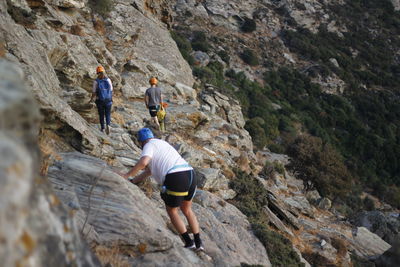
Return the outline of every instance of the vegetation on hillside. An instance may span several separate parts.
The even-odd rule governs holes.
[[[103,16],[103,17],[107,17],[114,7],[114,3],[113,0],[89,0],[88,3],[91,9],[95,12]]]
[[[289,267],[304,266],[296,252],[293,249],[290,241],[282,235],[270,229],[268,225],[269,219],[263,211],[263,207],[267,205],[267,191],[259,181],[241,171],[236,171],[236,176],[231,182],[231,188],[235,190],[238,194],[232,202],[237,207],[247,216],[251,224],[253,232],[265,247],[268,252],[272,266],[287,266]]]
[[[244,73],[239,73],[229,70],[224,73],[224,66],[219,62],[213,61],[206,67],[193,66],[193,73],[204,83],[214,84],[224,92],[240,100],[244,113],[247,118],[246,128],[252,136],[254,144],[259,148],[267,147],[274,152],[290,154],[294,159],[292,166],[304,179],[309,181],[325,196],[329,196],[349,209],[372,208],[369,204],[360,200],[358,194],[363,189],[370,189],[382,199],[400,208],[400,66],[400,58],[397,52],[400,45],[400,21],[399,12],[395,12],[389,0],[349,0],[343,5],[333,5],[328,7],[331,16],[341,25],[348,29],[341,38],[335,33],[329,32],[326,25],[321,25],[317,34],[298,26],[296,31],[286,30],[282,32],[282,38],[290,50],[316,66],[306,71],[284,66],[274,67],[264,74],[264,85],[249,80]],[[187,42],[196,43],[196,50],[213,51],[213,41],[209,35],[196,33],[189,36],[183,34],[175,39],[183,55],[190,55],[192,47],[183,43]],[[325,77],[333,74],[346,82],[347,87],[343,95],[332,95],[323,92],[319,86],[310,80],[318,75]],[[268,59],[262,61],[250,50],[238,55],[249,65],[267,64]],[[229,64],[229,57],[225,51],[225,62]],[[332,63],[332,58],[338,62],[339,67]],[[250,28],[255,25],[248,21]],[[307,133],[303,138],[298,135]]]

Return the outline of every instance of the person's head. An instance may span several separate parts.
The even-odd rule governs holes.
[[[159,83],[158,82],[157,78],[153,77],[151,77],[149,81],[149,82],[151,86],[155,86]]]
[[[99,78],[103,78],[105,75],[105,70],[103,66],[99,66],[96,68],[96,72]]]
[[[143,148],[144,145],[149,139],[154,138],[154,135],[152,131],[148,128],[143,128],[139,130],[137,136],[138,140]]]

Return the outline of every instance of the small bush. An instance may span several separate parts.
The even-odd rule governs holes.
[[[290,266],[294,267],[296,266],[303,267],[306,265],[300,262],[300,259],[296,252],[293,250],[291,242],[283,236],[275,232],[268,229],[265,225],[256,223],[251,225],[254,233],[261,242],[265,247],[269,254],[270,259],[272,266]]]
[[[112,10],[113,10],[114,6],[113,0],[89,0],[89,5],[92,10],[93,11],[104,17],[107,17]]]
[[[288,155],[294,158],[288,166],[299,175],[297,176],[305,181],[310,181],[323,196],[327,196],[333,198],[340,198],[343,200],[350,195],[351,189],[353,186],[353,179],[344,163],[340,155],[333,147],[328,144],[324,144],[320,138],[309,136],[303,136],[296,139],[293,144],[288,147]]]
[[[191,44],[193,49],[193,50],[198,51],[208,52],[210,49],[210,45],[208,41],[205,33],[200,31],[195,31],[193,34],[193,39]]]
[[[255,235],[265,247],[269,255],[272,266],[287,266],[300,267],[304,266],[296,252],[293,250],[291,242],[280,234],[269,229],[267,225],[268,219],[263,211],[263,207],[268,204],[267,197],[267,191],[259,181],[253,177],[241,171],[237,170],[236,175],[230,184],[231,188],[237,192],[238,194],[232,202],[236,207],[248,217]]]
[[[369,197],[365,197],[363,201],[364,208],[368,211],[376,210],[375,209],[375,204],[373,200]]]
[[[79,25],[73,25],[72,27],[71,25],[70,32],[71,34],[80,36],[84,36],[85,34],[83,28]]]
[[[372,262],[358,256],[354,253],[355,254],[351,254],[351,261],[354,267],[375,267],[375,264]]]
[[[221,63],[220,62],[212,61],[205,67],[194,66],[192,71],[194,75],[200,79],[203,83],[209,83],[214,85],[218,87],[220,87],[224,86],[224,78],[223,67]]]
[[[252,19],[245,17],[244,20],[243,24],[241,25],[241,29],[242,31],[247,33],[252,32],[256,30],[256,22]]]
[[[255,66],[259,65],[259,60],[256,54],[253,50],[249,49],[245,49],[241,55],[240,56],[244,62],[248,64],[248,65]]]
[[[251,119],[246,122],[245,128],[249,133],[252,137],[253,144],[259,149],[263,149],[267,143],[268,140],[265,132],[263,127],[265,123],[263,119],[259,117],[256,117]]]
[[[192,46],[188,39],[185,37],[174,31],[171,31],[170,33],[172,38],[173,38],[177,45],[179,50],[181,53],[183,57],[191,66],[193,65],[195,60],[191,54],[192,50]]]
[[[280,174],[284,174],[285,170],[285,168],[283,164],[279,162],[275,161],[274,160],[273,164],[275,171],[276,171]]]
[[[229,64],[230,60],[230,56],[229,56],[228,52],[225,51],[225,50],[221,50],[217,53],[223,61],[228,64]]]

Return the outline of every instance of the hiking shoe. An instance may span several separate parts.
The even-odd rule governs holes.
[[[196,249],[196,247],[193,241],[190,243],[185,245],[184,247],[190,249],[194,249],[192,250]]]
[[[204,248],[201,244],[200,246],[195,248],[195,251],[198,252],[204,251]]]
[[[105,131],[108,136],[110,133],[110,129],[108,125],[106,125],[106,130]]]

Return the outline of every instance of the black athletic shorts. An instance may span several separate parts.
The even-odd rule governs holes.
[[[157,106],[149,106],[149,112],[151,117],[156,117],[157,115],[158,110],[159,112],[160,106],[160,105],[155,105]]]
[[[192,169],[187,171],[177,172],[175,173],[167,174],[164,182],[163,189],[161,193],[161,197],[164,201],[167,206],[172,207],[179,207],[182,203],[182,201],[190,201],[194,196],[196,191],[197,183],[194,171]]]

